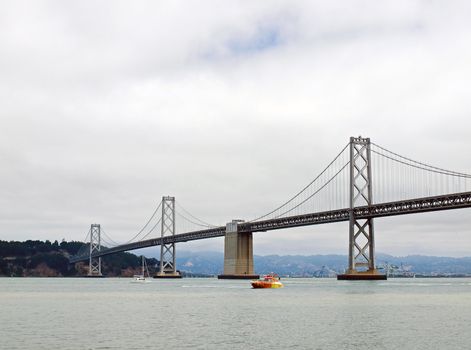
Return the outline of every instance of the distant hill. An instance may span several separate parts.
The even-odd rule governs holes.
[[[88,271],[88,262],[69,264],[68,259],[70,255],[76,254],[78,250],[86,244],[82,242],[33,241],[29,240],[24,242],[8,241],[0,241],[0,276],[33,276],[37,277],[46,276],[85,276]],[[337,274],[345,271],[348,259],[346,255],[289,255],[283,256],[277,255],[259,256],[255,255],[254,260],[255,272],[259,274],[274,272],[284,276],[303,277],[333,277]],[[412,274],[431,275],[471,275],[471,257],[458,258],[426,256],[415,255],[402,257],[396,257],[384,254],[378,254],[376,258],[377,266],[384,269],[388,268],[390,274],[399,276]],[[176,259],[177,267],[185,276],[211,276],[221,274],[223,270],[223,252],[198,252],[178,251]],[[141,261],[139,257],[130,253],[119,253],[102,257],[102,273],[107,276],[130,276],[140,272]],[[155,250],[152,258],[147,258],[147,264],[152,275],[158,270],[158,254]]]
[[[276,255],[260,256],[254,255],[254,264],[255,272],[259,274],[265,274],[271,272],[275,272],[281,275],[285,275],[302,277],[323,276],[321,277],[335,276],[337,272],[343,271],[346,267],[347,257],[340,255],[317,255],[313,256],[291,255],[282,256]],[[202,273],[210,275],[217,275],[223,273],[223,263],[224,257],[223,253],[217,252],[191,252],[179,251],[176,259],[178,268],[182,271],[194,273]]]
[[[281,275],[313,277],[311,276],[325,277],[344,272],[347,266],[348,260],[347,255],[313,255],[309,256],[299,255],[288,255],[284,256],[276,255],[260,256],[254,255],[254,262],[255,272],[261,274],[275,272]],[[400,275],[406,273],[412,273],[428,275],[471,275],[471,257],[458,258],[426,256],[415,255],[402,257],[396,257],[385,254],[378,254],[376,258],[377,267],[388,268],[390,273]],[[212,275],[222,274],[223,269],[223,253],[217,252],[191,252],[179,251],[177,255],[177,267],[182,271]]]

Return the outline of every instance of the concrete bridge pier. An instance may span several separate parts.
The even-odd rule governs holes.
[[[226,225],[224,256],[224,272],[222,275],[218,275],[218,279],[258,279],[259,275],[254,274],[253,261],[253,241],[252,232],[238,232],[238,224],[241,220],[234,220]]]

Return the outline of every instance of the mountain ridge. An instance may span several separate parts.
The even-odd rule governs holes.
[[[320,276],[327,275],[331,277],[338,273],[343,273],[347,267],[348,261],[347,255],[333,254],[298,255],[254,255],[254,269],[256,273],[261,274],[268,273],[273,271],[281,275],[304,277]],[[411,255],[397,257],[389,254],[379,253],[376,257],[376,266],[389,274],[404,275],[417,274],[434,276],[435,275],[471,275],[471,257],[460,257],[460,258],[441,256]],[[222,252],[199,252],[179,251],[176,258],[178,269],[192,273],[201,273],[211,275],[221,274],[223,270],[223,260],[224,256]]]

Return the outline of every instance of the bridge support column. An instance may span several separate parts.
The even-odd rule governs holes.
[[[92,254],[101,250],[101,229],[99,224],[92,224],[91,227],[90,234],[89,265],[89,269],[88,276],[93,277],[102,277],[101,266],[101,257],[96,258],[92,258]]]
[[[365,219],[361,220],[356,218],[353,212],[353,208],[360,206],[369,206],[373,204],[372,197],[371,155],[370,138],[351,137],[350,142],[350,210],[349,233],[349,267],[345,274],[337,275],[338,280],[385,280],[387,276],[379,273],[375,266],[374,226],[372,218]]]
[[[259,275],[254,274],[253,263],[253,241],[252,232],[238,232],[238,220],[234,220],[226,225],[224,256],[224,272],[222,275],[218,275],[218,279],[258,279]]]
[[[176,270],[175,253],[175,242],[165,243],[161,243],[160,267],[159,272],[153,278],[181,278],[180,272]],[[175,236],[175,197],[167,197],[162,197],[161,237],[168,236]]]

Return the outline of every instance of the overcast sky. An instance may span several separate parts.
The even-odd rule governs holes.
[[[362,135],[398,153],[448,169],[471,173],[471,88],[471,4],[465,1],[142,1],[0,1],[0,240],[50,239],[83,240],[91,223],[100,223],[110,237],[125,242],[139,230],[164,195],[172,195],[191,213],[214,224],[224,224],[234,218],[250,219],[265,213],[290,197],[318,174],[353,136]],[[471,255],[471,209],[376,220],[376,245],[379,252],[395,254]],[[254,234],[254,252],[258,254],[348,254],[348,225],[344,223]],[[177,250],[223,250],[222,238],[181,244]]]

